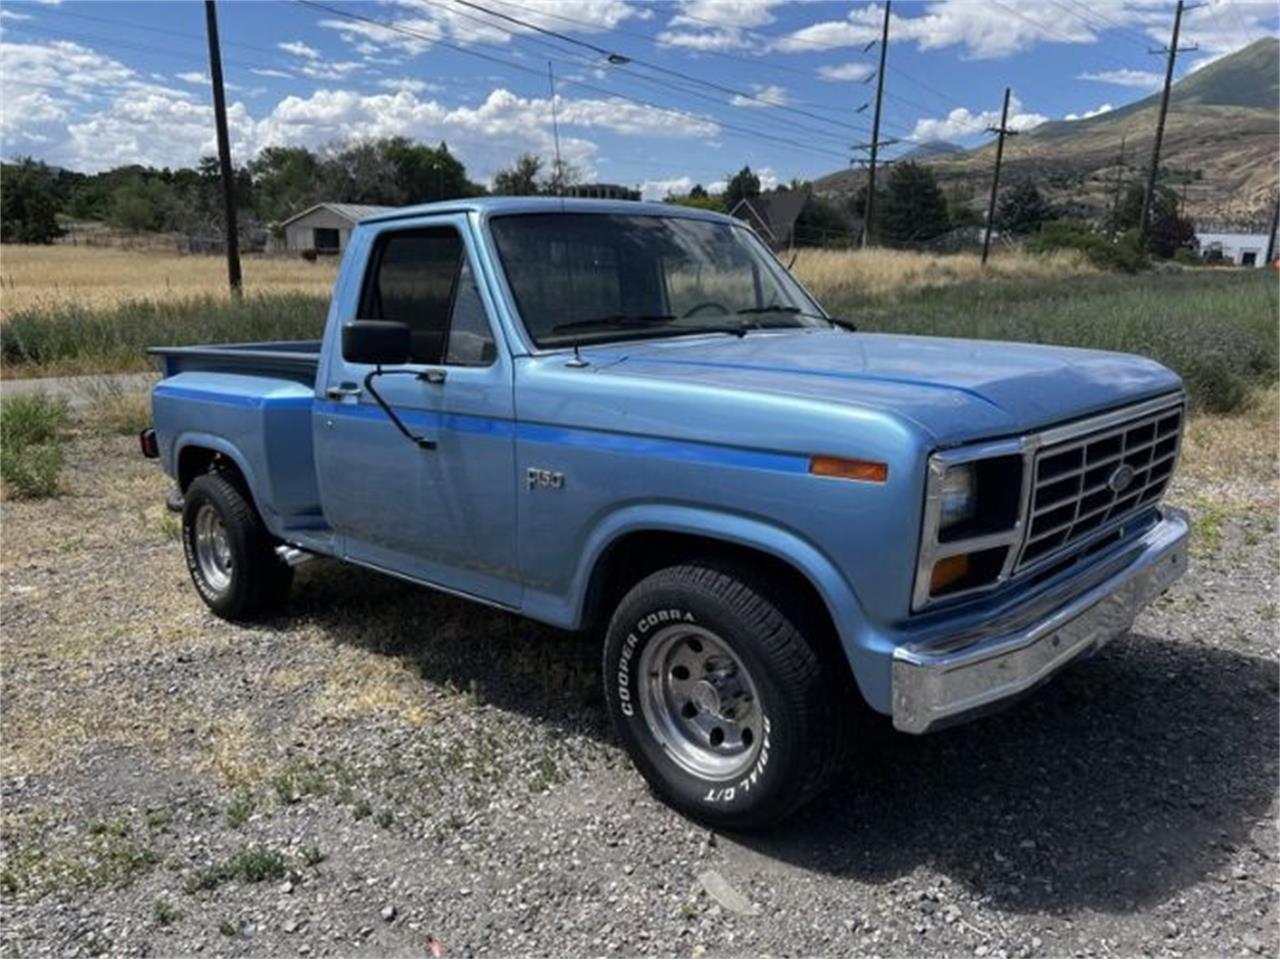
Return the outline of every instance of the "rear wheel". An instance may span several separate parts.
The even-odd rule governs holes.
[[[821,655],[820,627],[772,597],[780,588],[744,570],[710,561],[663,569],[640,582],[622,600],[611,622],[604,652],[605,695],[620,735],[638,768],[658,795],[677,809],[712,825],[732,829],[758,828],[785,817],[820,791],[840,762],[849,712],[843,699],[848,690]]]
[[[184,499],[182,528],[184,551],[189,571],[197,590],[213,612],[227,620],[251,619],[280,604],[287,596],[292,580],[292,570],[274,554],[274,543],[253,506],[236,486],[223,476],[212,472],[191,482]]]

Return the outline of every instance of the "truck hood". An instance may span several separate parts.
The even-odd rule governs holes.
[[[910,421],[940,446],[1021,433],[1181,388],[1177,375],[1152,360],[1128,354],[1019,343],[817,330],[755,332],[743,338],[699,338],[628,344],[591,350],[590,357],[603,374],[661,378],[743,391],[874,408]]]

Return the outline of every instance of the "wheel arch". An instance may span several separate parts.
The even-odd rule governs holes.
[[[174,462],[174,476],[181,491],[185,494],[194,478],[209,472],[216,467],[246,495],[264,522],[268,522],[268,515],[258,497],[254,473],[243,453],[224,438],[210,434],[185,434],[175,443]]]
[[[862,659],[860,641],[867,633],[861,607],[851,585],[820,550],[796,534],[757,519],[692,508],[665,507],[655,511],[631,508],[616,515],[599,528],[587,546],[577,580],[575,625],[584,631],[602,631],[622,595],[638,580],[660,568],[702,558],[716,557],[766,568],[768,575],[781,579],[788,588],[799,592],[799,602],[809,602],[814,613],[820,615],[843,651],[845,660],[856,679]]]

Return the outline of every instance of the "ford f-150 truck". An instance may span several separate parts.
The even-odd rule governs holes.
[[[238,620],[267,612],[286,598],[294,564],[313,555],[339,559],[601,638],[606,701],[620,737],[654,791],[677,808],[718,827],[755,828],[790,813],[819,790],[876,711],[907,733],[923,733],[1003,705],[1127,629],[1138,611],[1185,570],[1188,530],[1184,515],[1160,505],[1179,453],[1186,403],[1178,376],[1140,356],[1043,346],[869,333],[827,313],[745,224],[711,212],[632,202],[494,198],[411,207],[367,218],[351,233],[321,341],[156,348],[165,372],[153,393],[154,428],[141,438],[181,491],[184,555],[197,591],[217,615]]]

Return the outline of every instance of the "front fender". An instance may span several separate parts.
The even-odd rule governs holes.
[[[612,544],[632,533],[662,531],[699,536],[757,550],[790,565],[805,577],[821,597],[838,632],[842,646],[863,695],[874,708],[887,712],[890,707],[890,666],[893,648],[869,626],[854,590],[840,570],[818,547],[791,531],[762,520],[707,508],[670,504],[640,504],[620,508],[600,520],[586,541],[567,597],[553,597],[544,593],[526,592],[526,614],[576,630],[584,623],[588,590],[594,571]]]

